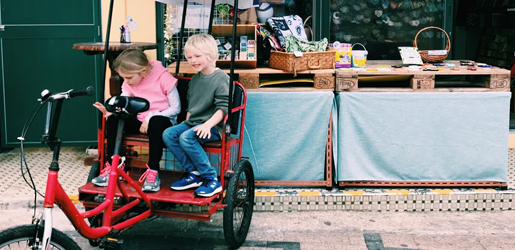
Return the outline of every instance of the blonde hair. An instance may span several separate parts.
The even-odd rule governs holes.
[[[184,51],[198,51],[206,55],[206,56],[214,65],[219,56],[218,50],[218,46],[213,36],[205,34],[197,34],[190,37],[187,41],[184,47]]]
[[[144,68],[148,67],[150,64],[148,57],[141,50],[137,49],[127,49],[122,52],[115,60],[113,64],[114,67],[117,72],[122,71],[126,73],[137,73],[141,72]]]

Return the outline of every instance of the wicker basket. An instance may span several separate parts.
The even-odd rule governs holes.
[[[448,52],[444,55],[430,55],[427,53],[431,50],[419,50],[420,55],[422,59],[424,62],[433,63],[437,63],[442,62],[445,60],[449,53],[450,49],[450,40],[448,34],[442,29],[438,27],[433,26],[429,26],[422,29],[416,34],[413,44],[414,47],[418,47],[417,44],[417,38],[420,33],[425,30],[430,29],[437,29],[443,32],[446,36],[447,40],[445,50]]]
[[[297,57],[292,53],[283,52],[275,51],[271,51],[271,53],[269,61],[269,65],[271,68],[280,69],[287,72],[294,72],[295,77],[297,71],[311,70],[316,69],[334,69],[335,65],[335,50],[330,51],[316,52],[307,52],[303,53],[302,57]]]

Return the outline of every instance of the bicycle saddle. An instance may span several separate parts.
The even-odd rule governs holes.
[[[119,113],[126,113],[132,115],[136,115],[141,112],[147,111],[149,108],[149,103],[146,99],[138,97],[114,96],[110,98],[105,102],[105,107],[108,112]]]

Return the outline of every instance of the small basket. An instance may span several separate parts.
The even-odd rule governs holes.
[[[430,55],[427,53],[431,50],[419,50],[420,55],[422,59],[424,62],[433,63],[437,63],[442,62],[445,60],[449,53],[450,49],[450,40],[448,34],[442,29],[438,27],[433,26],[429,26],[422,29],[416,34],[413,44],[413,46],[418,48],[417,43],[417,38],[420,33],[425,30],[430,29],[437,29],[441,31],[445,34],[447,38],[446,46],[445,50],[448,52],[444,55]]]

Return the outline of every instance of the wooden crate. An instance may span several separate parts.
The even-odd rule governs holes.
[[[446,61],[443,63],[453,63],[458,66],[455,69],[445,68],[441,71],[426,71],[420,70],[416,71],[412,71],[405,67],[398,69],[394,69],[389,66],[394,65],[400,65],[401,61],[371,61],[367,63],[366,71],[346,71],[336,70],[335,91],[352,91],[375,92],[391,91],[398,92],[423,91],[430,92],[475,92],[498,91],[510,91],[510,71],[496,67],[492,67],[488,69],[478,67],[474,67],[475,71],[469,70],[468,67],[460,67],[459,61]],[[392,87],[389,80],[402,78],[409,79],[409,86],[403,87]],[[367,87],[361,85],[364,79],[376,78],[381,86]],[[439,77],[455,77],[464,79],[457,81],[452,81],[438,80]],[[385,71],[381,70],[378,66],[382,66]]]

